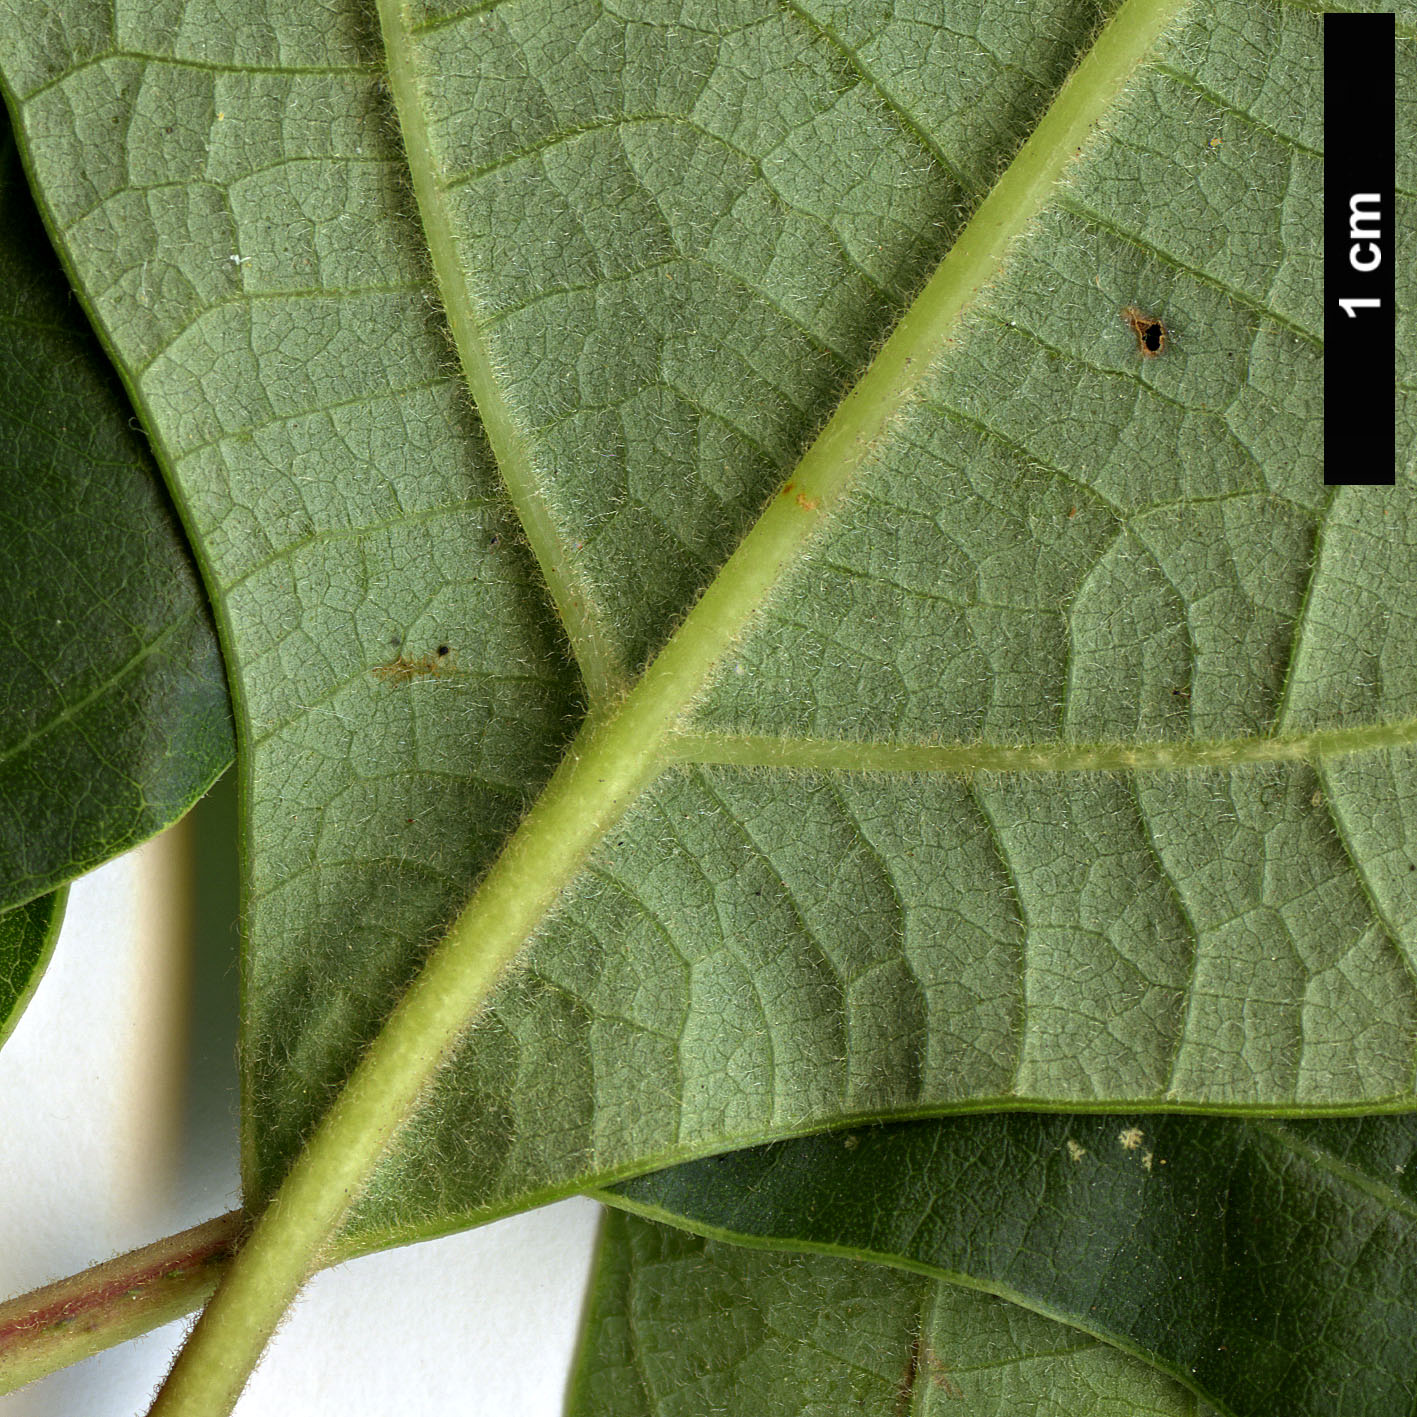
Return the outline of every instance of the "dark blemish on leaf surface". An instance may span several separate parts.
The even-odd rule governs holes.
[[[923,1349],[922,1356],[930,1373],[932,1385],[943,1390],[949,1399],[962,1400],[965,1395],[963,1391],[951,1376],[949,1368],[935,1353],[927,1342]]]
[[[1127,306],[1120,312],[1123,322],[1132,329],[1137,338],[1139,352],[1143,358],[1153,358],[1165,353],[1168,342],[1168,333],[1163,323],[1155,317],[1143,313],[1137,306]]]
[[[896,1409],[898,1414],[907,1413],[911,1405],[917,1378],[920,1354],[921,1334],[917,1331],[913,1337],[903,1376],[898,1388]]]

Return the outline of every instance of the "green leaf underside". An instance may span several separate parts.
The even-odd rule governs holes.
[[[67,889],[61,889],[0,913],[0,1044],[9,1036],[35,989],[51,954],[62,922]]]
[[[154,834],[179,817],[230,763],[234,749],[230,708],[214,628],[185,543],[158,474],[105,357],[76,307],[25,185],[7,119],[0,113],[0,486],[0,607],[0,910],[38,897]]]
[[[1411,1117],[1248,1122],[1198,1117],[995,1116],[909,1123],[782,1143],[681,1166],[625,1183],[607,1198],[657,1218],[736,1242],[820,1250],[911,1267],[1001,1295],[1144,1356],[1233,1417],[1383,1417],[1412,1410],[1417,1362],[1417,1127]]]
[[[865,460],[832,519],[782,579],[698,703],[667,769],[599,845],[365,1196],[357,1234],[407,1238],[674,1159],[857,1119],[1003,1105],[1333,1110],[1413,1105],[1417,684],[1411,601],[1417,555],[1411,487],[1326,492],[1320,470],[1318,18],[1301,8],[1221,4],[1176,24],[1101,124]],[[164,457],[219,609],[247,755],[246,1177],[254,1200],[268,1192],[384,1012],[561,751],[584,696],[598,703],[653,652],[768,497],[1043,110],[1096,27],[1092,4],[984,5],[963,30],[858,5],[545,6],[520,0],[410,19],[389,74],[415,165],[404,164],[364,7],[44,4],[7,0],[18,23],[4,73],[47,212]],[[1164,317],[1173,337],[1164,358],[1143,362],[1119,311],[1130,303]],[[878,751],[941,747],[967,755],[930,771],[865,771]],[[830,744],[833,762],[787,761],[782,739]],[[460,360],[478,396],[506,495],[462,387]],[[457,338],[450,348],[434,304],[433,267]]]
[[[577,1366],[568,1400],[568,1417],[702,1417],[723,1412],[795,1413],[803,1417],[1054,1417],[1211,1417],[1190,1392],[1137,1360],[1079,1332],[985,1295],[887,1268],[827,1256],[771,1254],[714,1242],[614,1211],[605,1219]]]

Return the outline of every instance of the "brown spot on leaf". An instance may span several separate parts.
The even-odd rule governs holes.
[[[372,673],[383,682],[393,684],[404,684],[420,678],[440,677],[455,672],[451,647],[441,643],[435,651],[418,657],[401,654],[391,661],[374,667]]]
[[[927,1343],[923,1349],[922,1356],[929,1371],[932,1384],[942,1390],[947,1398],[959,1400],[964,1398],[964,1392],[953,1379],[947,1366]]]
[[[896,1408],[897,1415],[908,1413],[912,1400],[917,1377],[920,1356],[921,1336],[918,1331],[913,1337],[904,1374],[898,1388]]]

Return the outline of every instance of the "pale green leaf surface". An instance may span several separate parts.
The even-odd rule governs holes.
[[[77,308],[24,183],[8,122],[0,113],[0,910],[34,900],[153,835],[182,815],[230,763],[234,749],[230,707],[215,632],[184,537],[113,371]]]
[[[725,1412],[790,1413],[804,1417],[997,1417],[1209,1417],[1188,1390],[1135,1359],[1068,1327],[993,1297],[878,1266],[822,1255],[771,1253],[722,1244],[613,1211],[605,1218],[567,1417],[702,1417]]]
[[[1417,1400],[1417,1131],[1413,1116],[1281,1121],[1197,1117],[996,1115],[909,1123],[801,1139],[694,1162],[626,1182],[607,1198],[655,1218],[741,1243],[824,1251],[900,1265],[983,1289],[1105,1338],[1177,1377],[1231,1417],[1382,1417],[1411,1411]]]
[[[1317,20],[1305,11],[1247,4],[1180,26],[1101,124],[906,407],[867,452],[855,487],[721,668],[681,758],[604,838],[365,1199],[364,1233],[409,1236],[667,1160],[855,1118],[994,1105],[1328,1108],[1410,1105],[1417,1015],[1410,970],[1414,657],[1401,606],[1414,553],[1410,490],[1326,498],[1318,462],[1314,187]],[[591,698],[603,699],[659,642],[785,472],[1045,105],[1098,18],[1092,5],[978,6],[962,31],[858,7],[496,5],[391,23],[390,79],[410,157],[401,163],[366,17],[291,2],[237,11],[9,0],[24,38],[2,61],[47,210],[154,431],[203,552],[228,643],[248,753],[247,1180],[264,1195],[419,957],[553,761],[578,700],[458,381],[459,360]],[[1135,300],[1174,325],[1174,348],[1143,366],[1118,309]],[[458,349],[429,307],[431,260]]]

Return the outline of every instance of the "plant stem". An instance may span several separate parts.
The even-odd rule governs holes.
[[[897,414],[908,405],[980,287],[998,271],[1010,244],[1038,214],[1059,177],[1165,26],[1187,0],[1125,0],[1031,136],[960,234],[954,246],[772,502],[633,689],[614,707],[587,722],[548,785],[361,1060],[235,1259],[158,1395],[151,1417],[217,1417],[230,1412],[279,1318],[327,1251],[340,1223],[447,1052],[480,1012],[504,973],[604,835],[673,759],[665,748],[680,720],[757,610],[809,543]],[[432,153],[422,112],[405,0],[378,0],[390,75],[424,223],[438,232]],[[445,305],[465,298],[444,288]]]
[[[0,1304],[0,1394],[8,1393],[54,1371],[198,1309],[213,1291],[234,1249],[245,1217],[237,1210]]]

